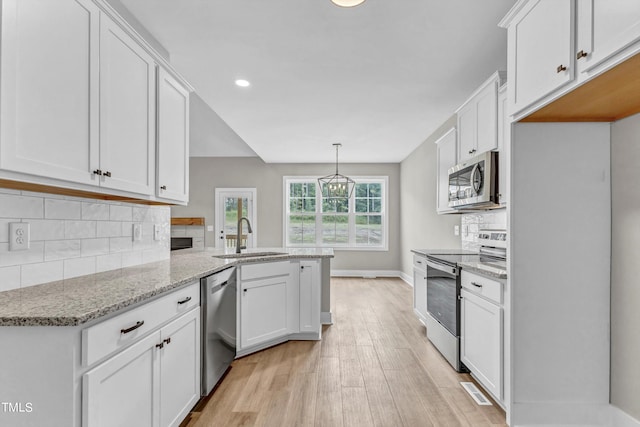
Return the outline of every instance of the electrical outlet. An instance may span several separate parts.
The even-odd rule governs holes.
[[[30,241],[30,227],[29,223],[23,222],[14,222],[9,224],[9,250],[12,251],[25,250],[29,249]]]
[[[460,232],[460,228],[459,225],[455,225],[454,228],[454,234],[455,236],[459,236]]]
[[[140,223],[134,223],[133,226],[132,237],[133,235],[133,241],[141,241],[142,239],[142,227]]]
[[[160,240],[161,230],[161,226],[158,224],[154,224],[154,240],[156,241]]]

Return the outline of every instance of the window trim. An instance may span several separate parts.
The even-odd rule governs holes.
[[[316,216],[316,241],[314,245],[297,245],[288,243],[288,224],[290,213],[289,184],[299,182],[309,182],[314,181],[317,185],[317,180],[320,176],[299,175],[301,176],[283,176],[283,199],[282,203],[283,207],[282,234],[283,247],[288,248],[308,248],[313,247],[332,248],[336,251],[389,251],[389,205],[388,201],[389,175],[375,175],[349,176],[357,182],[355,183],[372,182],[382,182],[384,187],[382,192],[381,203],[381,210],[383,230],[382,239],[382,245],[378,246],[358,246],[354,243],[350,242],[347,246],[319,244],[321,229],[318,225],[317,217],[322,217],[321,206],[321,202],[322,198],[318,190],[316,193],[316,211],[312,214]],[[349,217],[349,237],[355,239],[355,216],[359,214],[355,210],[355,191],[349,201],[349,207],[347,213]]]

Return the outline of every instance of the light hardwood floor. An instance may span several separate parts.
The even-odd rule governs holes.
[[[456,373],[427,340],[424,327],[412,312],[412,289],[400,279],[370,279],[332,278],[331,287],[334,324],[323,328],[323,337],[321,342],[291,341],[234,361],[231,370],[208,400],[197,406],[183,425],[190,427],[227,426],[409,426],[506,426],[504,412],[497,406],[478,406],[460,386],[459,381],[473,381],[469,375]]]

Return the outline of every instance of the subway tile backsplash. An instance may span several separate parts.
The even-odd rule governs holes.
[[[498,209],[493,211],[467,214],[462,215],[461,222],[462,229],[461,238],[462,249],[474,251],[478,251],[480,246],[478,242],[479,229],[507,229],[507,222],[506,209]]]
[[[148,263],[169,258],[170,236],[170,207],[152,206],[88,199],[4,189],[0,189],[0,291],[4,291],[69,278]],[[30,226],[30,249],[21,251],[9,251],[9,222],[28,222]],[[133,224],[141,224],[142,236],[141,241],[133,241]],[[156,241],[153,237],[154,225],[160,226],[160,239]]]

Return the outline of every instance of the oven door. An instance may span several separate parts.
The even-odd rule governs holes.
[[[427,262],[427,312],[435,319],[449,332],[455,337],[459,337],[459,329],[458,320],[459,316],[458,301],[458,269],[447,264],[439,263],[428,257]]]

